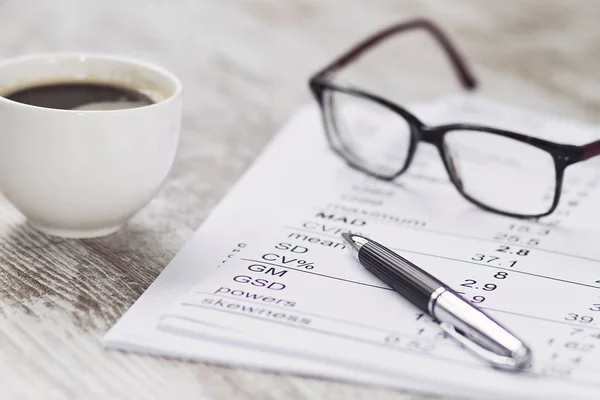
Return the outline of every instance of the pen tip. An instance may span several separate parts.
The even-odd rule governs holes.
[[[532,361],[532,355],[531,351],[528,347],[523,345],[523,346],[513,353],[513,358],[515,361],[515,369],[521,369],[530,368]]]
[[[346,233],[342,233],[341,235],[345,242],[349,245],[353,255],[358,260],[358,253],[362,246],[368,242],[368,239],[362,236],[348,232]]]

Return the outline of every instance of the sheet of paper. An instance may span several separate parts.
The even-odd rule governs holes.
[[[351,259],[338,239],[318,234],[306,235],[293,228],[293,220],[274,236],[249,247],[239,260],[202,281],[162,316],[161,327],[174,332],[206,332],[198,322],[209,322],[231,327],[232,331],[219,333],[215,338],[233,343],[303,357],[311,356],[324,361],[340,363],[356,368],[371,369],[379,374],[392,373],[445,383],[461,384],[477,393],[512,394],[516,391],[529,399],[533,396],[556,397],[598,396],[600,389],[596,379],[599,362],[593,353],[600,336],[600,329],[593,321],[598,304],[598,288],[564,278],[562,267],[567,264],[582,272],[581,278],[597,276],[597,262],[573,260],[574,264],[552,257],[536,261],[533,253],[524,256],[513,265],[512,256],[495,253],[493,262],[462,260],[452,255],[468,249],[471,239],[451,240],[436,245],[447,257],[424,251],[412,251],[422,240],[413,232],[407,234],[371,221],[362,227],[365,233],[377,232],[387,238],[387,244],[407,255],[410,259],[465,293],[465,297],[484,308],[530,344],[535,356],[531,373],[516,376],[500,373],[484,366],[445,337],[436,324],[390,290]],[[297,218],[301,224],[320,214],[308,211]],[[556,234],[556,241],[568,240],[562,235]]]
[[[590,239],[599,236],[593,231],[595,223],[585,216],[597,203],[597,174],[591,162],[568,168],[566,193],[557,212],[539,223],[525,222],[480,211],[460,197],[449,183],[436,152],[421,145],[413,169],[395,183],[377,181],[352,170],[330,152],[324,139],[317,110],[309,107],[296,115],[161,276],[107,335],[107,345],[188,356],[193,358],[278,369],[304,354],[307,375],[338,366],[341,379],[369,380],[369,374],[401,387],[408,382],[429,381],[429,389],[442,391],[479,386],[478,393],[497,394],[496,388],[483,385],[490,377],[471,383],[447,374],[432,380],[432,371],[441,371],[450,360],[478,372],[482,366],[438,336],[438,329],[387,290],[341,280],[372,283],[361,269],[328,270],[336,264],[353,265],[341,252],[339,233],[345,230],[356,230],[389,240],[389,245],[424,264],[475,303],[486,308],[512,327],[516,325],[539,345],[538,333],[549,334],[546,347],[539,351],[542,368],[535,371],[536,380],[543,379],[544,385],[532,384],[530,379],[520,383],[531,395],[544,392],[544,388],[571,390],[572,382],[585,387],[587,364],[593,362],[595,311],[599,277],[594,271],[599,255]],[[413,108],[429,123],[469,121],[515,129],[560,141],[568,131],[573,143],[583,143],[598,137],[595,130],[585,125],[529,113],[470,98],[455,98]],[[233,292],[232,285],[274,291],[231,280],[241,267],[252,280],[261,275],[284,274],[266,278],[291,278],[296,284],[280,290],[281,297],[256,294],[279,301],[279,307],[294,301],[295,311],[330,317],[334,312],[347,317],[336,322],[316,318],[320,328],[332,331],[325,335],[265,321],[208,309],[200,311],[180,303],[200,304],[208,298],[220,308],[223,295],[239,302],[240,290]],[[285,270],[282,258],[262,259],[275,238],[310,250],[315,259],[297,258],[294,266]],[[371,343],[355,344],[356,338],[343,339],[327,336],[365,316],[373,318],[358,338],[372,340],[375,333],[390,332],[382,347]],[[357,355],[376,354],[390,363],[384,368],[363,368],[367,359]],[[310,337],[332,344],[315,356]],[[250,354],[265,351],[270,354],[278,353],[280,364],[266,358],[258,360]],[[272,225],[276,233],[264,242],[245,245],[270,230]],[[256,259],[269,273],[248,270],[250,259]],[[325,304],[306,302],[307,288]],[[510,379],[493,371],[483,370],[499,382]],[[272,336],[279,331],[299,340],[277,339]],[[555,303],[556,293],[577,301]],[[244,355],[229,357],[232,344]],[[373,305],[383,304],[380,312],[366,312]],[[365,302],[347,302],[365,293]],[[184,334],[186,346],[175,345]],[[249,254],[245,260],[235,259],[237,254]],[[401,317],[376,319],[392,313]],[[203,280],[216,267],[219,272]],[[269,332],[265,339],[253,334]],[[255,301],[253,293],[243,301]]]

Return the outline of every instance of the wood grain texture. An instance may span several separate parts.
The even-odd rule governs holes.
[[[597,123],[600,118],[600,50],[599,31],[600,3],[596,1],[513,0],[509,1],[449,0],[204,0],[54,1],[4,0],[0,5],[0,59],[39,51],[76,50],[122,53],[156,62],[178,73],[185,85],[185,105],[181,143],[172,173],[159,195],[118,234],[95,240],[68,240],[44,236],[29,228],[20,214],[0,198],[0,370],[2,399],[83,399],[106,398],[141,399],[184,398],[209,399],[422,399],[424,395],[173,360],[103,350],[99,341],[105,332],[157,276],[295,108],[310,100],[306,84],[308,76],[363,35],[389,23],[422,15],[439,21],[466,53],[482,83],[482,94],[497,100]],[[358,83],[383,91],[401,101],[421,100],[459,89],[446,62],[426,38],[414,34],[386,47],[347,74]]]

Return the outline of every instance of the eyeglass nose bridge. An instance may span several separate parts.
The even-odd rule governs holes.
[[[432,144],[439,149],[437,150],[443,151],[443,142],[444,136],[449,129],[444,126],[427,126],[423,125],[419,127],[420,133],[420,140],[426,143]]]

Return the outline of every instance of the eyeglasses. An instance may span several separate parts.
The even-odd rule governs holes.
[[[409,168],[418,143],[422,141],[431,144],[437,148],[451,181],[462,196],[482,209],[503,215],[524,218],[537,218],[552,214],[559,202],[565,169],[569,166],[600,154],[600,140],[579,146],[556,143],[518,133],[486,126],[464,123],[435,126],[428,126],[406,109],[386,99],[359,89],[335,84],[331,78],[343,68],[380,43],[397,34],[412,30],[423,30],[431,34],[448,56],[463,87],[468,90],[476,89],[476,81],[464,60],[445,34],[429,20],[418,19],[386,28],[360,42],[313,76],[310,80],[310,87],[320,107],[327,138],[333,149],[351,166],[379,179],[394,180]]]

